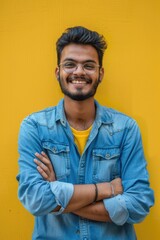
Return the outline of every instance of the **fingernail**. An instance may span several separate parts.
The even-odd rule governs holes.
[[[36,152],[35,155],[38,156],[40,154]]]

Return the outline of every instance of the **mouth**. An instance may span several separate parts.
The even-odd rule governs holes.
[[[68,83],[77,84],[88,84],[92,83],[91,79],[90,79],[83,77],[77,77],[73,76],[75,77],[68,77],[67,81]]]
[[[71,82],[70,80],[70,83],[75,84],[87,84],[87,82],[85,81],[76,80],[72,80]]]

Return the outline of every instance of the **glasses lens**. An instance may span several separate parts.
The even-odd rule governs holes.
[[[70,73],[74,72],[76,70],[77,66],[77,64],[73,62],[66,62],[62,64],[62,68],[63,68],[65,72]]]
[[[84,71],[89,74],[91,74],[95,72],[97,68],[97,67],[98,66],[93,63],[85,63],[83,66]]]
[[[77,70],[78,66],[81,65],[81,67],[85,73],[89,74],[93,74],[95,71],[96,73],[96,71],[99,66],[100,65],[97,65],[93,63],[88,63],[90,62],[82,64],[81,64],[69,61],[61,64],[60,64],[65,72],[68,73],[72,73]]]

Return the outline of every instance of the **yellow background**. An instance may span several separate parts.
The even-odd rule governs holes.
[[[110,106],[131,116],[137,120],[141,129],[146,157],[148,162],[148,168],[150,175],[151,186],[155,190],[156,204],[151,210],[150,214],[143,223],[136,225],[138,240],[158,240],[160,235],[160,167],[159,154],[160,146],[159,142],[160,134],[160,109],[159,111],[160,97],[160,4],[160,0],[38,0],[0,0],[0,92],[1,113],[0,122],[1,129],[0,132],[1,160],[0,169],[0,240],[30,240],[33,226],[33,217],[22,206],[17,198],[17,184],[15,177],[18,171],[17,161],[18,157],[17,148],[17,139],[20,123],[24,117],[33,112],[44,108],[56,104],[62,96],[57,82],[54,76],[54,70],[56,65],[55,42],[62,32],[68,27],[78,25],[82,25],[102,33],[106,38],[109,46],[104,59],[105,77],[99,89],[96,97],[102,104]]]

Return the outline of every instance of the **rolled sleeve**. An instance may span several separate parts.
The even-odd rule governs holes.
[[[123,225],[127,220],[129,216],[129,214],[126,205],[125,201],[121,195],[118,195],[112,198],[106,199],[103,200],[104,204],[105,207],[108,212],[110,217],[112,221],[113,222],[117,225]]]
[[[56,182],[51,182],[50,184],[51,190],[53,193],[55,197],[55,202],[56,200],[57,205],[61,206],[60,210],[56,212],[52,212],[52,214],[57,215],[61,214],[65,209],[67,206],[72,196],[74,191],[74,187],[73,184],[63,182],[55,181]]]
[[[120,159],[121,167],[121,171],[120,175],[122,180],[123,190],[123,195],[118,195],[114,197],[109,199],[105,199],[104,202],[105,207],[109,214],[111,219],[114,223],[118,225],[122,225],[126,222],[130,224],[134,224],[143,221],[148,214],[151,206],[153,206],[154,202],[154,195],[153,191],[150,187],[149,182],[149,177],[147,169],[147,164],[144,155],[141,136],[139,128],[135,121],[130,120],[127,126]]]
[[[40,139],[37,123],[30,117],[28,117],[22,122],[19,135],[19,148],[18,146],[20,156],[19,159],[19,173],[17,176],[17,180],[19,181],[18,194],[20,200],[27,210],[30,211],[33,215],[38,216],[45,215],[51,213],[56,215],[60,214],[64,211],[70,200],[73,194],[74,189],[73,184],[57,181],[50,183],[44,180],[37,170],[36,165],[33,160],[35,157],[35,152],[40,152],[44,150],[41,143],[41,137]],[[53,212],[57,205],[61,207],[59,211]]]

